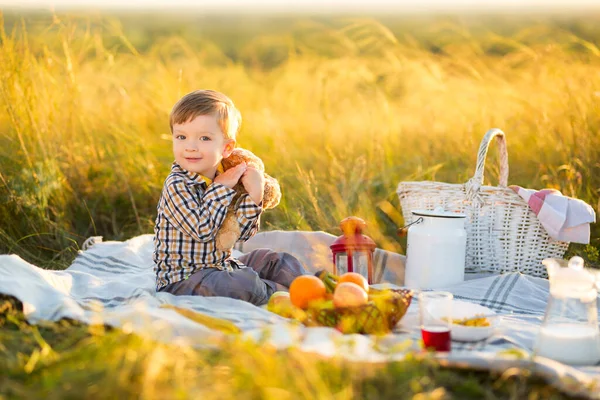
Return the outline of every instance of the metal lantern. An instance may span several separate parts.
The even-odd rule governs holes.
[[[340,226],[344,235],[337,238],[330,247],[333,253],[334,273],[340,275],[349,272],[356,272],[367,278],[369,284],[373,284],[373,256],[376,245],[372,239],[362,234],[362,232],[366,225],[365,221],[357,217],[348,217],[341,221]]]

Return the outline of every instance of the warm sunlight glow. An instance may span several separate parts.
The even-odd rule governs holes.
[[[499,10],[531,11],[540,12],[557,9],[569,9],[573,10],[594,7],[599,8],[597,0],[575,0],[571,1],[561,0],[457,0],[453,1],[439,0],[405,0],[397,1],[375,0],[371,1],[361,0],[308,0],[292,3],[275,0],[259,0],[250,2],[241,0],[200,1],[192,0],[131,0],[126,2],[117,0],[90,0],[86,1],[70,0],[3,0],[0,4],[19,7],[62,7],[82,9],[90,7],[96,8],[133,9],[175,9],[180,8],[202,10],[258,12],[265,11],[290,12],[306,11],[317,12],[346,12],[361,11],[365,12],[388,11],[423,11],[421,12],[459,10],[463,11]]]

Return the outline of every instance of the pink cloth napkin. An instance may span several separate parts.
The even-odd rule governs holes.
[[[588,244],[590,240],[590,223],[595,223],[596,219],[595,212],[591,206],[581,200],[563,196],[560,191],[553,189],[545,189],[537,191],[531,189],[527,189],[514,185],[508,186],[526,201],[539,220],[542,225],[546,230],[551,238],[561,241]]]

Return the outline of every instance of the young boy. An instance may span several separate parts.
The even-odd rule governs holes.
[[[248,193],[240,197],[237,203],[236,214],[241,230],[240,240],[246,241],[258,231],[264,184],[263,173],[253,168],[242,164],[223,172],[220,161],[230,155],[236,144],[236,136],[241,123],[241,115],[229,98],[221,93],[209,90],[199,90],[187,94],[175,104],[170,115],[170,124],[173,140],[173,150],[175,161],[165,182],[157,208],[154,242],[155,246],[154,256],[157,290],[179,295],[223,296],[244,300],[257,305],[265,304],[273,292],[288,289],[293,279],[306,273],[299,261],[288,253],[278,253],[265,249],[258,249],[237,259],[231,257],[231,251],[221,251],[216,248],[216,234],[224,220],[227,209],[235,194],[233,188],[240,180]]]

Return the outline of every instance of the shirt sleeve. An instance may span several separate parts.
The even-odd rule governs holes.
[[[220,184],[213,182],[200,197],[194,189],[182,181],[174,181],[167,184],[165,190],[165,200],[164,215],[170,222],[195,240],[201,242],[207,242],[215,239],[215,235],[225,219],[227,209],[233,198],[235,191]]]
[[[262,207],[262,201],[260,205],[256,205],[248,194],[245,194],[240,197],[236,210],[236,217],[240,225],[241,234],[240,235],[239,241],[246,241],[256,234],[259,228],[259,224],[260,216],[263,210]]]

